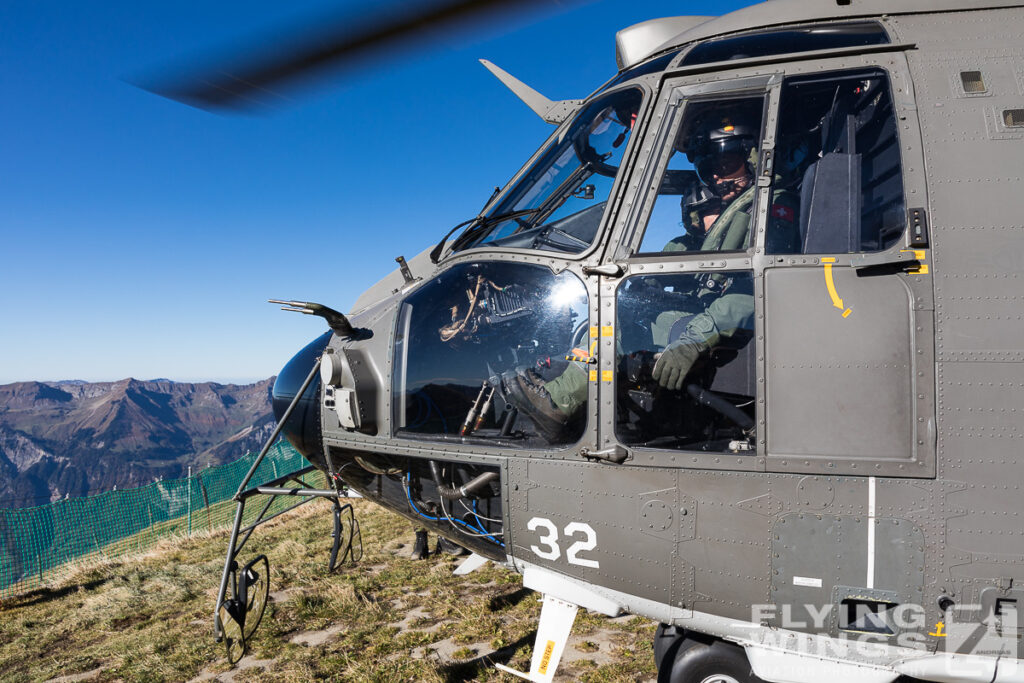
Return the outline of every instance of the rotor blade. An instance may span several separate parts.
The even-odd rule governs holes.
[[[410,11],[398,11],[393,7],[362,20],[335,17],[317,22],[318,29],[278,41],[279,47],[270,51],[260,47],[261,57],[237,61],[192,77],[140,85],[144,89],[198,108],[214,110],[235,109],[251,106],[279,104],[289,99],[280,90],[298,79],[334,66],[340,66],[388,49],[394,50],[417,40],[451,31],[470,21],[480,21],[502,11],[519,10],[528,5],[547,4],[565,5],[578,0],[435,0],[419,4]]]

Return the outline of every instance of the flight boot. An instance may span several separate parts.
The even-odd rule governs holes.
[[[586,377],[583,370],[571,366],[561,375],[546,383],[536,372],[529,371],[504,373],[503,380],[512,404],[533,422],[538,431],[551,443],[560,443],[568,441],[572,436],[570,426],[586,399]]]

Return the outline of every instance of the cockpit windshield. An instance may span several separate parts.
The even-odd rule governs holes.
[[[586,106],[560,135],[554,138],[518,182],[488,214],[472,224],[452,245],[453,251],[485,246],[537,249],[573,253],[581,252],[590,245],[596,234],[643,98],[642,90],[629,88],[605,95]]]

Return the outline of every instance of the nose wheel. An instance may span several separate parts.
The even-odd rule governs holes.
[[[233,563],[229,577],[229,584],[231,588],[231,597],[222,602],[217,611],[229,662],[232,666],[238,662],[246,652],[248,641],[259,625],[265,611],[269,595],[269,563],[265,555],[260,555],[248,563],[239,572],[237,563]]]

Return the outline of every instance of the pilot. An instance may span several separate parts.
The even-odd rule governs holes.
[[[734,251],[749,248],[753,237],[750,230],[755,196],[754,172],[757,155],[758,116],[752,111],[730,110],[721,107],[712,109],[681,133],[679,148],[694,166],[701,182],[683,196],[681,203],[685,233],[669,241],[661,251]],[[707,277],[697,299],[708,302],[703,311],[660,311],[651,326],[655,344],[665,348],[657,357],[651,376],[661,387],[671,390],[683,389],[685,379],[697,360],[721,343],[728,343],[739,331],[753,328],[754,305],[753,292],[741,287],[730,288],[721,274]],[[587,369],[584,364],[572,362],[562,374],[546,382],[533,370],[506,374],[505,383],[512,404],[533,421],[538,430],[551,442],[565,441],[570,425],[580,419],[587,396]],[[766,236],[772,246],[769,253],[785,253],[797,250],[799,200],[785,189],[774,190]]]

